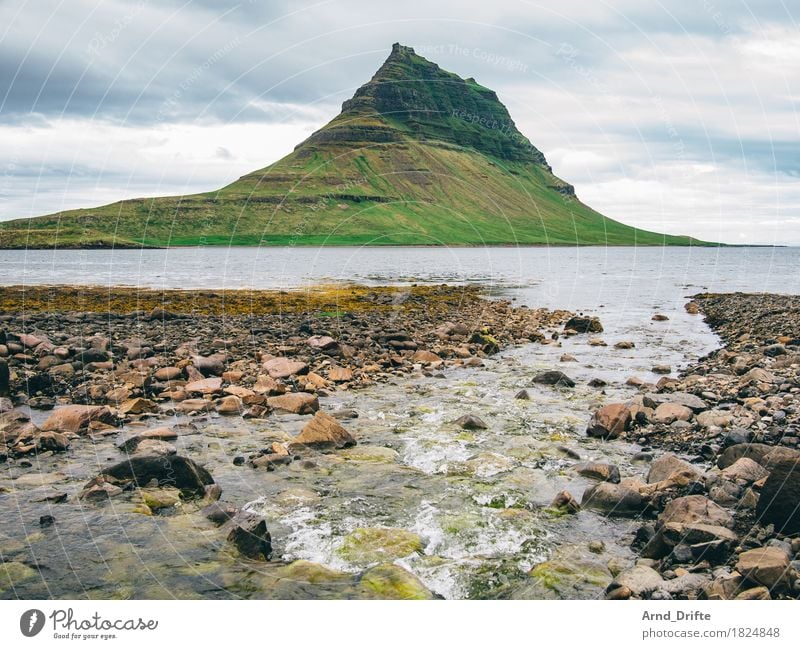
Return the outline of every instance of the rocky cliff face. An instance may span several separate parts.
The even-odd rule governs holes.
[[[507,160],[532,162],[549,168],[543,155],[516,127],[507,109],[499,100],[495,92],[478,84],[473,78],[463,79],[416,54],[412,48],[395,43],[389,56],[370,81],[359,88],[352,98],[343,103],[341,114],[327,126],[314,134],[300,146],[334,142],[350,144],[367,141],[400,141],[407,136],[422,141],[447,143],[470,148],[482,153]]]

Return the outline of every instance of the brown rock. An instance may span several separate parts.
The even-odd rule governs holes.
[[[283,357],[277,357],[266,361],[263,365],[264,368],[273,379],[287,378],[299,374],[303,374],[308,372],[308,366],[305,362],[298,361]]]
[[[222,388],[222,378],[218,377],[211,377],[187,383],[184,388],[187,392],[195,394],[215,394],[221,392]]]
[[[632,419],[630,410],[625,404],[619,403],[614,403],[601,407],[592,417],[587,428],[587,434],[592,437],[597,437],[611,439],[619,437],[622,432],[628,430]]]
[[[755,461],[749,458],[742,457],[728,467],[722,470],[721,474],[725,479],[744,484],[751,484],[767,476],[769,472]]]
[[[651,465],[647,478],[647,483],[658,483],[668,479],[675,474],[686,472],[693,474],[696,478],[700,477],[701,473],[696,467],[672,454],[668,453],[656,459]]]
[[[116,420],[110,409],[106,406],[71,405],[55,409],[48,419],[42,424],[42,429],[63,432],[85,432],[93,422],[99,422],[107,424],[114,424]]]
[[[785,551],[777,547],[763,547],[744,552],[739,556],[736,566],[737,571],[746,579],[766,587],[771,591],[780,592],[787,590],[791,584],[792,572],[790,568],[790,558]]]
[[[349,368],[345,368],[337,366],[330,366],[328,373],[328,377],[330,381],[337,382],[347,382],[352,380],[353,376],[353,371]]]
[[[439,363],[442,359],[436,354],[427,350],[417,350],[412,356],[412,361],[422,363]]]
[[[154,378],[159,381],[172,381],[181,378],[182,374],[182,369],[172,366],[157,369],[154,373]]]
[[[302,393],[289,393],[282,395],[267,398],[268,405],[277,411],[298,414],[310,414],[317,411],[319,407],[318,397],[314,395],[300,392]]]
[[[151,400],[139,397],[139,398],[130,399],[123,402],[118,408],[122,414],[140,414],[154,412],[158,410],[157,404]]]
[[[733,518],[727,511],[704,496],[698,495],[691,495],[674,499],[668,503],[657,519],[662,526],[671,523],[678,523],[686,525],[698,523],[725,527],[729,528],[733,526]]]
[[[244,409],[243,407],[242,400],[238,397],[234,395],[229,395],[219,400],[217,404],[217,412],[224,415],[238,415],[242,413]]]
[[[324,412],[317,412],[312,419],[306,425],[298,436],[293,439],[289,446],[290,453],[309,447],[316,450],[330,450],[343,448],[355,445],[356,441],[350,434],[336,419]]]
[[[661,403],[656,409],[653,416],[654,423],[670,424],[676,421],[690,421],[693,415],[692,409],[676,403]]]

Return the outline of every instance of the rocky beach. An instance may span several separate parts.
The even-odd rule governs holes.
[[[0,509],[8,523],[0,534],[0,593],[4,597],[105,597],[450,598],[768,599],[800,597],[800,447],[798,298],[778,295],[699,294],[685,306],[688,313],[706,320],[724,346],[676,373],[669,366],[653,365],[654,382],[630,376],[616,385],[597,377],[563,346],[570,340],[588,349],[604,347],[602,320],[595,315],[531,308],[486,296],[480,287],[436,285],[375,287],[340,285],[289,291],[142,290],[133,288],[5,287],[0,289]],[[607,353],[625,355],[642,341],[611,342]],[[653,313],[654,327],[670,322],[670,314]]]

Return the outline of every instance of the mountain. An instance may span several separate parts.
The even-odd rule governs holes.
[[[494,91],[445,70],[415,53],[412,48],[394,44],[389,57],[370,80],[343,104],[341,113],[279,161],[244,176],[220,190],[193,195],[125,200],[98,208],[65,211],[46,216],[0,223],[0,247],[122,247],[204,245],[285,245],[408,244],[431,245],[548,244],[685,245],[703,243],[687,237],[664,235],[634,228],[605,217],[580,201],[571,185],[554,175],[544,156],[518,129]]]

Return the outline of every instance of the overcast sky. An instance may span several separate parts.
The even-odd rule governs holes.
[[[108,203],[118,199],[211,190],[278,159],[339,112],[341,103],[374,73],[397,40],[449,70],[496,90],[522,132],[545,154],[557,175],[574,184],[580,198],[607,216],[648,229],[735,243],[800,243],[800,9],[796,2],[716,0],[640,1],[404,0],[400,4],[361,0],[283,1],[227,3],[219,0],[3,1],[0,11],[0,220]]]

